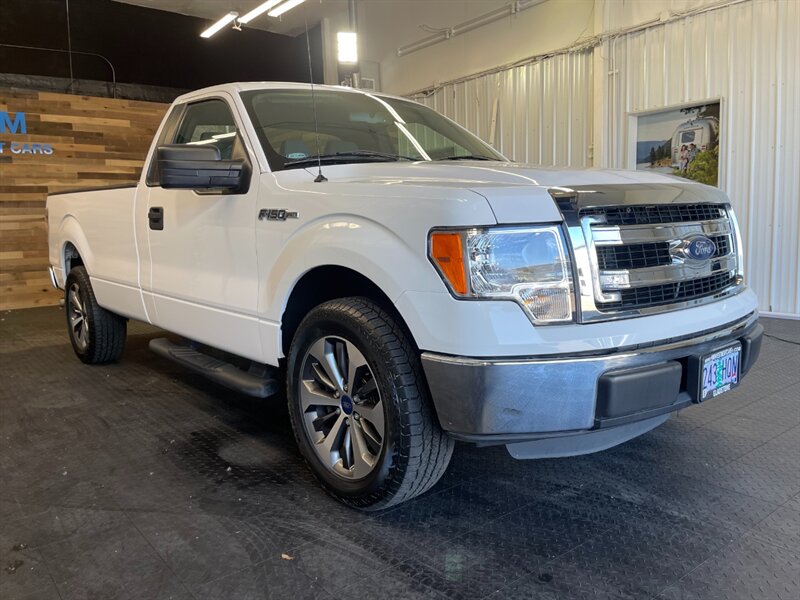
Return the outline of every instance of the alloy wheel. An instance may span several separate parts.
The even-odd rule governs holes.
[[[89,333],[89,325],[88,316],[80,297],[80,288],[77,283],[73,283],[69,288],[67,302],[67,310],[72,336],[77,346],[81,351],[85,351],[88,345]]]
[[[320,461],[330,470],[342,477],[353,480],[367,477],[378,464],[385,437],[385,424],[383,402],[373,373],[365,358],[352,342],[340,337],[326,336],[313,343],[303,359],[298,393],[305,431]]]

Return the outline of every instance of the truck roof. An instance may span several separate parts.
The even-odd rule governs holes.
[[[207,96],[216,92],[227,92],[231,94],[235,94],[243,91],[256,90],[280,89],[284,90],[291,89],[299,89],[312,90],[312,85],[308,83],[288,82],[265,82],[234,82],[203,88],[182,95],[175,99],[175,103],[180,103]],[[409,98],[382,93],[377,93],[339,85],[333,86],[314,83],[313,88],[317,90],[329,90],[399,99],[409,101]]]

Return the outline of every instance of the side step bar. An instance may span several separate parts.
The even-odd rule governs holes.
[[[230,363],[203,353],[190,346],[176,344],[165,338],[156,338],[149,342],[150,349],[157,354],[173,361],[202,375],[213,382],[252,397],[267,398],[277,393],[281,385],[277,376],[270,376],[276,374],[276,370],[269,367],[261,368],[262,373],[247,372]]]

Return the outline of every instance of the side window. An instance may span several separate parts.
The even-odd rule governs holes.
[[[235,121],[228,105],[222,100],[212,99],[191,104],[187,106],[181,123],[172,142],[174,144],[185,144],[200,145],[211,144],[219,148],[221,159],[228,160],[241,155],[242,150]]]

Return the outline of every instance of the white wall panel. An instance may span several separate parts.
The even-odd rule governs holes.
[[[416,99],[449,117],[490,143],[502,153],[517,162],[547,165],[591,166],[590,139],[592,128],[592,52],[579,52],[552,57],[534,63],[481,76],[467,81],[446,85],[427,97]],[[494,136],[492,140],[492,122],[495,117]]]
[[[603,121],[605,157],[599,162],[604,166],[627,167],[628,114],[714,98],[723,98],[720,187],[729,194],[743,228],[748,281],[758,293],[763,311],[800,315],[800,103],[800,2],[793,0],[754,0],[715,10],[609,40],[595,51],[608,58],[608,95],[597,118]]]
[[[442,87],[421,101],[450,117],[492,144],[514,161],[545,165],[629,167],[630,114],[717,98],[723,99],[720,168],[720,187],[729,194],[743,227],[747,280],[759,295],[762,311],[800,316],[800,0],[746,0],[659,24],[637,32],[611,36],[594,50],[554,56],[531,64],[484,75]],[[659,13],[655,3],[603,3],[597,0],[598,12],[605,6],[604,27],[608,31],[667,16],[678,10],[712,8],[719,0],[663,0]],[[644,11],[639,19],[631,11],[631,7]],[[494,136],[491,140],[493,115],[497,116]]]

